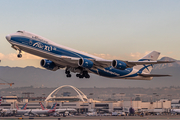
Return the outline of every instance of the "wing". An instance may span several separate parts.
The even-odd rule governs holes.
[[[52,61],[57,65],[63,68],[64,67],[68,67],[69,66],[74,67],[78,67],[78,62],[80,58],[64,57],[58,57],[54,58],[47,58]]]
[[[62,57],[61,58],[53,59],[52,61],[56,63],[58,65],[63,66],[64,64],[64,67],[70,66],[73,67],[78,67],[78,63],[80,59],[83,59],[81,58],[75,58],[65,57],[67,58]],[[152,64],[156,64],[171,63],[176,61],[129,61],[117,60],[125,63],[126,63],[128,69],[129,68],[130,68],[137,65],[143,65],[147,64],[145,65]],[[91,67],[96,69],[98,68],[102,68],[100,69],[112,66],[112,64],[113,60],[108,60],[102,59],[98,60],[94,59],[87,59],[93,62],[93,67]],[[50,58],[49,60],[51,60]]]
[[[31,110],[28,114],[31,114],[37,116],[39,115]]]

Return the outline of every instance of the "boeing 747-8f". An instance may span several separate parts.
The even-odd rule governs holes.
[[[76,76],[80,78],[88,78],[91,76],[87,73],[93,73],[102,76],[117,79],[127,79],[146,80],[150,80],[154,77],[166,76],[170,76],[168,75],[150,74],[154,64],[157,64],[170,63],[174,61],[157,61],[158,58],[160,54],[159,52],[153,51],[137,61],[112,60],[108,60],[97,57],[80,51],[57,44],[47,39],[35,34],[29,32],[23,31],[17,31],[16,33],[7,35],[6,38],[10,44],[11,44],[14,49],[19,51],[19,54],[16,56],[20,58],[22,57],[21,51],[24,51],[31,54],[45,58],[46,59],[42,59],[40,63],[42,67],[43,67],[49,70],[55,71],[61,68],[66,68],[65,73],[67,77],[71,77],[71,72],[77,73]]]

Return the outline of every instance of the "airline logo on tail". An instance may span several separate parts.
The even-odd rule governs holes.
[[[26,110],[27,106],[27,103],[25,103],[21,109]],[[17,104],[16,105],[16,109],[19,110],[19,108]]]
[[[27,106],[27,103],[25,103],[21,109],[26,110]]]
[[[19,108],[17,104],[16,105],[16,109],[19,110]]]
[[[45,109],[44,105],[40,102],[39,103],[40,105],[42,110],[46,110]]]
[[[53,104],[52,108],[50,109],[56,109],[57,103]]]
[[[42,110],[46,110],[45,109],[44,105],[40,102],[39,103],[40,105]],[[52,109],[56,109],[57,103],[53,104],[53,105],[51,109],[52,111]]]
[[[55,111],[57,104],[56,102],[55,104],[53,104],[52,108],[47,112],[50,113],[55,112]]]

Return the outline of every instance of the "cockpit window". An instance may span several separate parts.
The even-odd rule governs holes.
[[[36,39],[39,39],[37,38],[39,37],[35,36]]]
[[[23,33],[23,31],[22,31],[18,31],[16,32]]]

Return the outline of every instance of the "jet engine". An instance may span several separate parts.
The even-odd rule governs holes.
[[[78,62],[78,65],[85,68],[92,68],[93,66],[93,62],[89,60],[84,58],[80,58]]]
[[[113,60],[112,62],[112,66],[117,69],[124,70],[127,68],[127,64],[125,62],[118,60]]]
[[[46,59],[42,59],[40,63],[41,66],[49,70],[56,71],[58,69],[58,65],[57,67],[55,63],[51,61]]]

